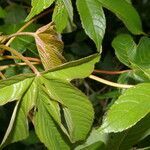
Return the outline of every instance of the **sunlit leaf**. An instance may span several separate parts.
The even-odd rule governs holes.
[[[38,96],[36,107],[38,110],[36,114],[34,119],[35,125],[35,129],[36,133],[41,141],[42,142],[43,142],[48,149],[60,149],[69,150],[69,147],[65,141],[62,135],[61,131],[57,125],[54,121],[52,117],[48,112],[45,106],[44,101],[44,100],[46,96],[42,91],[43,90],[38,91],[40,92],[39,97]]]
[[[133,126],[143,118],[149,113],[150,113],[150,102],[149,104],[150,96],[150,83],[142,83],[144,84],[140,84],[130,89],[129,89],[122,95],[118,98],[108,111],[106,116],[103,122],[103,124],[101,128],[104,129],[105,132],[120,132],[129,128]]]
[[[96,0],[77,0],[77,4],[78,12],[79,12],[82,24],[83,27],[88,36],[94,41],[97,47],[98,51],[101,51],[101,46],[103,37],[105,32],[106,24],[105,16],[102,8],[100,3]]]
[[[8,102],[14,101],[15,100],[19,100],[25,92],[29,87],[31,84],[33,80],[33,75],[29,76],[18,76],[10,78],[6,80],[0,80],[0,105],[3,105],[7,103]]]

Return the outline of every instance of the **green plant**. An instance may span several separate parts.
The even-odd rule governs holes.
[[[150,76],[150,39],[143,31],[140,17],[130,0],[76,0],[73,11],[72,0],[31,0],[32,7],[30,12],[26,18],[28,8],[30,5],[29,1],[25,0],[21,3],[18,1],[15,3],[9,2],[8,8],[3,0],[0,8],[0,17],[4,22],[0,27],[1,34],[0,39],[0,60],[2,63],[0,70],[0,102],[1,106],[11,102],[13,109],[11,118],[7,129],[1,143],[1,149],[12,143],[24,140],[25,143],[29,143],[26,139],[31,136],[31,132],[36,137],[33,131],[33,127],[29,130],[31,123],[34,127],[35,133],[39,139],[48,149],[63,150],[73,149],[78,150],[84,149],[93,150],[112,150],[127,150],[138,146],[139,142],[146,139],[150,134]],[[128,30],[118,31],[118,34],[111,43],[115,51],[115,55],[123,67],[129,69],[121,71],[112,71],[100,70],[98,66],[96,71],[94,67],[96,63],[101,64],[100,56],[104,51],[102,44],[107,26],[104,9],[107,9],[114,13],[124,24]],[[61,34],[73,32],[77,28],[74,22],[74,11],[78,12],[84,31],[95,44],[94,50],[91,55],[80,59],[67,62],[67,57],[70,54],[64,51],[64,45],[61,38]],[[90,79],[95,80],[108,86],[113,87],[108,90],[102,89],[105,93],[93,92],[92,88],[82,80],[88,89],[96,97],[91,100],[103,99],[108,103],[102,105],[106,115],[100,116],[97,118],[103,118],[102,124],[100,119],[97,124],[92,123],[96,117],[93,109],[95,102],[92,105],[87,96],[75,87],[75,79],[83,79],[87,77]],[[91,74],[91,72],[117,75],[113,82]],[[46,25],[41,24],[36,20],[44,18],[44,16],[51,13],[52,17]],[[82,44],[86,35],[79,35],[78,42]],[[139,35],[140,39],[137,43],[138,36],[135,35]],[[33,143],[39,142],[37,138]],[[133,33],[132,37],[129,32]],[[111,104],[108,100],[111,99]],[[143,145],[149,147],[150,145]],[[12,15],[17,18],[11,17]],[[21,7],[17,3],[21,4]]]

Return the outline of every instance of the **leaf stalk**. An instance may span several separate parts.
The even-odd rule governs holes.
[[[89,78],[99,82],[113,87],[122,88],[128,89],[129,88],[134,87],[134,85],[128,85],[116,83],[106,80],[96,76],[92,75],[90,75]]]

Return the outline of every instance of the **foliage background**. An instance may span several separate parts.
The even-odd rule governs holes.
[[[90,99],[93,104],[95,111],[95,117],[93,126],[97,127],[97,126],[101,124],[103,114],[109,107],[113,101],[113,100],[117,98],[121,91],[111,87],[92,81],[89,79],[82,80],[76,80],[72,82],[85,93]],[[75,9],[74,12],[74,21],[77,26],[75,30],[71,33],[67,33],[62,34],[62,39],[64,42],[64,56],[68,61],[73,60],[79,59],[92,54],[96,52],[96,47],[92,40],[87,36],[82,28],[80,20],[76,8],[75,1],[73,0],[72,2]],[[119,33],[124,33],[128,32],[121,21],[117,19],[117,17],[108,10],[104,9],[106,16],[107,24],[106,33],[103,42],[103,52],[101,57],[101,61],[96,65],[96,69],[103,70],[124,70],[128,68],[119,62],[114,53],[111,43],[114,37]],[[24,20],[29,12],[30,10],[30,0],[0,0],[0,7],[4,8],[5,12],[3,17],[0,12],[0,32],[7,34],[12,34],[24,24]],[[34,133],[32,125],[30,125],[30,137],[24,141],[15,143],[8,146],[4,149],[14,150],[18,149],[29,150],[42,150],[46,148],[40,142]],[[138,11],[143,23],[143,29],[148,35],[150,32],[150,0],[134,0],[133,4]],[[18,43],[25,39],[19,38],[14,42],[12,43],[14,48],[16,48],[25,55],[33,57],[37,57],[38,55],[32,38],[28,38],[26,42],[22,46]],[[0,107],[0,135],[4,135],[14,107],[14,103],[10,103],[5,106]],[[27,67],[17,67],[9,67],[4,73],[6,77],[9,77],[17,74],[30,72]],[[29,31],[35,31],[39,27],[51,21],[51,15],[48,14],[40,19],[30,27]],[[138,143],[137,147],[144,147],[149,146],[150,141],[150,137],[148,137],[142,142]],[[100,75],[100,76],[112,81],[117,82],[119,76],[117,75],[114,76],[110,75]],[[14,62],[11,60],[7,60],[5,61],[0,61],[0,65],[7,64],[11,64]],[[135,36],[134,39],[137,43],[141,36]],[[132,80],[128,82],[130,83],[136,82]],[[125,83],[124,79],[122,82]],[[53,6],[50,8],[53,9]]]

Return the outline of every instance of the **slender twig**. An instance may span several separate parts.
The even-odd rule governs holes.
[[[104,84],[115,87],[120,88],[130,88],[134,86],[132,85],[128,85],[116,83],[106,80],[96,76],[92,75],[90,75],[89,78],[97,81]]]
[[[20,59],[20,58],[16,56],[4,55],[6,56],[1,56],[1,60],[10,59]],[[30,61],[40,62],[42,61],[38,58],[29,57],[25,57],[26,59]]]
[[[118,71],[114,71],[100,70],[94,70],[93,73],[100,73],[105,74],[114,75],[126,73],[132,70],[128,70]]]
[[[2,79],[6,79],[6,78],[0,70],[0,76]]]
[[[15,33],[8,36],[7,38],[9,39],[13,37],[24,35],[26,35],[30,36],[35,37],[35,33],[33,32],[18,32],[20,33]],[[7,46],[7,45],[6,44],[6,46]]]
[[[34,67],[32,63],[28,60],[21,54],[14,49],[4,45],[0,45],[0,48],[4,49],[12,53],[17,56],[27,64],[32,70],[35,74],[39,76],[40,74],[38,70]]]
[[[14,63],[16,64],[12,64],[0,66],[0,71],[4,70],[10,67],[19,66],[24,66],[28,64],[25,63]],[[37,65],[41,63],[38,62],[29,62],[33,65]]]

